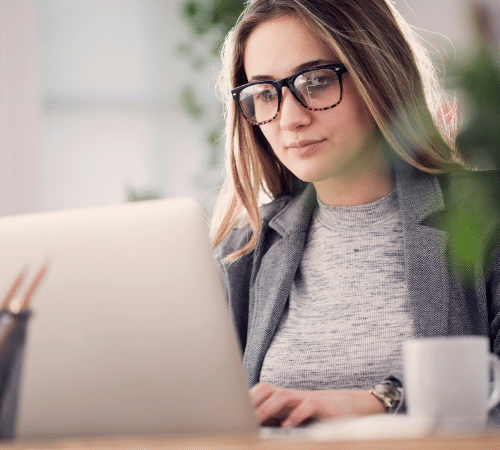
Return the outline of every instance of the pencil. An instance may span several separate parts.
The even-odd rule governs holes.
[[[24,267],[19,274],[2,302],[1,306],[1,310],[6,310],[8,307],[12,299],[22,283],[26,275],[27,271],[27,267]]]
[[[43,265],[38,272],[36,276],[20,304],[19,311],[21,311],[29,308],[30,303],[33,295],[35,291],[39,285],[47,270],[50,264],[49,258]]]

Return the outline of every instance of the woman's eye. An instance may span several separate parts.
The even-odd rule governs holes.
[[[273,101],[276,96],[276,92],[275,92],[271,90],[263,90],[258,94],[257,98],[258,100]]]
[[[310,85],[317,87],[327,86],[333,83],[334,81],[335,80],[331,77],[316,77],[310,80]]]
[[[315,91],[317,92],[326,90],[332,88],[337,83],[338,79],[335,73],[331,73],[324,71],[317,73],[311,73],[306,76],[302,76],[297,79],[295,83],[296,89],[309,92]]]

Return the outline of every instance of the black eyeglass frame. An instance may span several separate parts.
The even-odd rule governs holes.
[[[338,105],[342,99],[343,90],[342,83],[342,75],[348,71],[344,64],[340,63],[341,64],[331,64],[311,67],[300,71],[286,78],[279,80],[265,80],[248,83],[231,90],[232,98],[236,103],[238,108],[248,122],[249,122],[253,125],[262,125],[270,122],[278,116],[281,107],[282,93],[282,88],[286,86],[290,91],[296,100],[305,108],[311,111],[321,111],[330,109]],[[340,99],[334,104],[327,107],[319,108],[311,108],[304,104],[296,92],[293,84],[296,78],[304,73],[322,69],[333,69],[337,75],[340,88]],[[239,93],[245,88],[259,84],[272,84],[276,89],[278,97],[278,108],[276,113],[272,119],[261,122],[254,122],[245,115],[241,106],[239,98]]]

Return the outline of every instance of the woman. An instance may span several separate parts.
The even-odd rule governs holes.
[[[228,174],[216,207],[211,233],[226,284],[230,307],[244,353],[244,363],[260,423],[292,427],[311,420],[399,411],[402,403],[402,342],[413,337],[461,334],[480,334],[490,336],[493,350],[500,354],[500,264],[497,256],[484,274],[482,260],[477,262],[475,285],[469,287],[453,265],[448,265],[446,218],[450,210],[470,207],[463,188],[471,176],[460,162],[451,139],[439,125],[439,91],[431,64],[404,21],[385,0],[252,0],[224,45],[222,92],[232,91],[226,103]],[[259,208],[259,193],[265,192],[273,201]],[[490,173],[475,177],[493,177]]]

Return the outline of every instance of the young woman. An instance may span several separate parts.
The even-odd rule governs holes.
[[[221,88],[228,96],[226,103],[228,174],[217,204],[212,227],[213,241],[225,280],[229,303],[242,347],[252,397],[261,423],[292,427],[310,420],[398,411],[402,403],[402,342],[413,337],[462,334],[489,335],[494,352],[500,353],[500,259],[494,251],[486,273],[481,259],[476,262],[474,285],[467,285],[449,259],[447,213],[471,206],[470,196],[482,194],[463,189],[474,176],[495,182],[495,175],[467,172],[438,118],[441,105],[436,77],[429,60],[404,21],[386,0],[252,0],[225,44]],[[259,196],[264,192],[273,200],[259,208]],[[493,231],[484,238],[484,247],[494,239]]]

